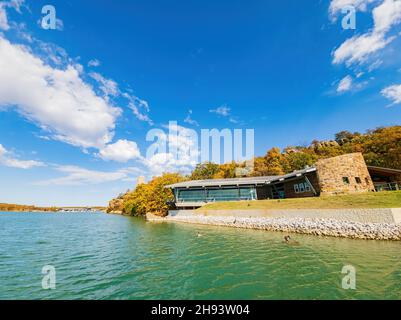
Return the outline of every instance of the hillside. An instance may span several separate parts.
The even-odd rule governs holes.
[[[334,157],[339,155],[358,152],[362,153],[367,164],[373,166],[401,169],[401,126],[390,126],[377,128],[363,133],[346,131],[342,131],[335,134],[334,139],[329,141],[322,141],[314,140],[309,145],[301,146],[289,146],[281,150],[275,147],[267,151],[266,155],[254,158],[254,170],[248,175],[255,176],[262,176],[281,175],[305,168],[314,164],[320,159]],[[155,213],[161,215],[166,215],[169,207],[166,203],[174,199],[171,191],[163,188],[166,185],[186,180],[193,180],[227,178],[235,178],[237,169],[245,167],[245,163],[228,163],[220,165],[209,162],[198,164],[191,174],[187,176],[167,173],[160,177],[155,177],[148,183],[137,186],[135,190],[130,191],[111,201],[107,212],[114,213],[120,213],[128,215],[143,215],[147,213]],[[361,202],[355,198],[343,201],[342,206],[351,207],[368,205],[372,206],[379,205],[387,207],[396,203],[400,198],[390,199],[392,196],[387,195],[387,199],[384,203],[380,203],[380,195],[376,198],[361,198]],[[338,205],[325,198],[315,201],[315,206],[325,206]],[[290,207],[294,205],[303,205],[299,202],[285,202]],[[305,206],[310,207],[309,199],[304,199]],[[241,204],[230,204],[230,206],[245,206]],[[264,205],[263,203],[259,204],[251,203],[251,206]]]

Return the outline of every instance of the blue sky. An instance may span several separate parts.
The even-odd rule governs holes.
[[[268,148],[308,143],[315,139],[332,139],[334,134],[342,130],[363,131],[380,126],[401,124],[401,0],[265,1],[122,1],[33,1],[11,0],[0,2],[0,178],[0,202],[29,203],[40,205],[105,205],[113,196],[134,186],[138,176],[150,177],[163,171],[188,171],[193,163],[178,163],[162,157],[146,158],[146,151],[150,144],[145,138],[149,130],[159,128],[164,130],[169,121],[176,121],[181,131],[191,129],[255,129],[255,155],[263,155]],[[42,7],[48,4],[55,6],[58,21],[56,30],[46,30],[41,27]],[[342,8],[348,4],[354,5],[356,12],[356,30],[342,28]]]

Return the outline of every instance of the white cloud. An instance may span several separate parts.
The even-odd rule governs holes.
[[[1,1],[0,4],[0,30],[2,30],[6,31],[10,29],[10,26],[8,20],[6,8],[12,8],[19,13],[21,13],[21,8],[24,4],[24,0],[12,0],[8,1]]]
[[[6,2],[8,6],[13,8],[19,13],[21,13],[21,8],[24,4],[25,0],[11,0],[7,2]]]
[[[0,144],[0,164],[9,167],[17,168],[22,169],[28,169],[36,167],[41,167],[46,165],[44,163],[32,160],[20,160],[13,157],[11,153],[8,151]]]
[[[125,163],[131,160],[140,158],[140,151],[136,143],[131,141],[125,140],[118,140],[116,143],[108,145],[99,152],[99,156],[104,160],[108,160]]]
[[[401,85],[392,85],[382,90],[381,92],[383,96],[392,101],[393,104],[397,104],[401,103]]]
[[[99,73],[93,72],[89,74],[89,75],[98,82],[100,86],[100,90],[102,91],[105,96],[111,96],[115,97],[119,95],[120,93],[118,88],[118,84],[113,80],[109,79],[107,79]]]
[[[170,147],[177,148],[178,150],[186,153],[189,149],[197,148],[198,144],[197,137],[197,132],[192,129],[184,127],[179,125],[175,122],[170,122],[168,126],[163,126],[169,129],[169,135],[164,135],[160,138],[168,143]]]
[[[196,120],[192,119],[193,110],[192,112],[192,110],[188,110],[188,114],[186,118],[185,117],[184,122],[190,124],[190,125],[199,126],[198,122]]]
[[[333,63],[337,64],[344,63],[349,66],[355,63],[361,63],[366,62],[369,56],[374,53],[383,48],[392,41],[394,40],[394,36],[386,39],[381,33],[369,33],[359,36],[355,36],[351,38],[346,40],[339,48],[335,50],[334,54]]]
[[[241,123],[235,117],[231,116],[231,108],[230,108],[226,105],[225,105],[218,107],[219,108],[209,110],[210,113],[214,113],[223,117],[229,118],[228,119],[230,123],[236,124]]]
[[[35,185],[40,185],[44,186],[51,185],[81,185],[98,184],[116,181],[122,180],[128,178],[128,172],[125,170],[121,170],[112,172],[108,172],[100,171],[90,170],[76,166],[57,166],[55,170],[68,175],[58,178],[52,179],[36,182]]]
[[[56,21],[56,30],[61,31],[65,30],[64,29],[64,23],[61,19],[57,18]]]
[[[121,115],[122,110],[114,105],[116,98],[123,98],[127,100],[128,106],[139,120],[154,124],[148,114],[150,110],[147,102],[133,95],[121,91],[117,82],[95,72],[85,74],[83,66],[77,63],[78,59],[71,59],[65,50],[53,44],[41,41],[31,36],[25,29],[25,24],[18,24],[11,22],[10,26],[15,29],[19,38],[25,41],[29,45],[16,45],[7,40],[4,34],[0,33],[0,108],[13,108],[28,120],[34,123],[43,130],[47,132],[47,137],[80,147],[87,153],[87,148],[95,148],[108,151],[111,147],[117,118]],[[3,28],[10,27],[7,18],[6,8],[13,8],[20,13],[25,0],[12,0],[5,2],[0,0],[0,23]],[[100,66],[100,61],[96,59],[89,61],[88,66]],[[88,75],[96,81],[95,86],[86,81]],[[62,21],[58,21],[59,30],[62,25]]]
[[[391,27],[400,23],[401,21],[401,0],[385,0],[380,6],[376,7],[373,11],[374,24],[375,24],[374,28],[375,32],[385,33],[389,31]]]
[[[146,159],[143,159],[143,164],[146,165],[150,173],[154,175],[159,175],[165,172],[180,172],[184,174],[190,173],[191,170],[195,167],[198,162],[200,154],[198,136],[195,130],[184,127],[179,125],[175,122],[170,122],[169,125],[163,126],[168,129],[168,134],[165,134],[162,130],[156,135],[158,144],[165,146],[165,148],[161,148],[151,153],[146,155]]]
[[[182,174],[189,174],[198,162],[188,156],[176,158],[174,156],[172,153],[158,153],[151,157],[150,159],[146,160],[146,164],[148,168],[152,175],[160,175],[167,172],[178,172]]]
[[[125,93],[122,94],[129,102],[128,106],[133,112],[137,119],[141,121],[146,122],[150,125],[154,124],[152,119],[149,117],[148,113],[150,112],[150,108],[148,102],[135,96],[131,94]]]
[[[88,63],[88,67],[97,67],[101,65],[101,62],[97,59],[92,59],[94,60],[90,60]]]
[[[374,26],[372,30],[364,34],[352,37],[348,39],[336,49],[333,55],[333,63],[335,64],[346,63],[347,66],[357,63],[358,64],[364,63],[375,53],[383,49],[396,38],[396,36],[386,37],[391,28],[401,22],[401,0],[384,0],[381,4],[374,8],[372,12],[374,22]],[[345,1],[336,1],[332,0],[331,6],[338,7],[340,2],[347,2]],[[366,6],[367,2],[365,1],[364,5]],[[362,1],[359,5],[363,5]]]
[[[5,30],[5,31],[9,29],[10,27],[8,23],[7,13],[5,7],[6,7],[5,3],[1,2],[0,3],[0,30]]]
[[[4,157],[2,156],[5,155],[7,151],[6,150],[2,145],[1,143],[0,146],[0,157]]]
[[[209,112],[218,114],[219,115],[226,117],[228,117],[230,114],[231,109],[228,106],[224,105],[219,107],[218,108],[209,110]]]
[[[367,10],[367,6],[371,3],[378,1],[376,0],[332,0],[330,4],[329,11],[332,16],[340,12],[341,12],[344,7],[351,6],[355,7],[356,10],[365,11]]]
[[[353,81],[352,77],[348,75],[341,80],[338,85],[337,90],[338,93],[342,93],[350,90],[352,86]]]
[[[384,62],[380,59],[378,59],[368,66],[368,72],[372,72],[374,70],[378,69],[383,63]]]
[[[0,106],[8,106],[15,107],[18,112],[31,121],[35,123],[44,130],[51,133],[53,138],[73,145],[85,148],[92,147],[101,148],[112,140],[116,119],[120,114],[121,110],[112,106],[107,100],[96,95],[91,86],[82,80],[79,68],[75,65],[70,64],[64,69],[54,68],[47,64],[39,57],[34,55],[31,49],[25,46],[12,44],[0,35],[0,84]]]

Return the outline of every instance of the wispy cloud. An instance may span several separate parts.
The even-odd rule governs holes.
[[[21,169],[30,169],[36,167],[41,167],[45,166],[45,164],[41,162],[32,160],[21,160],[14,157],[11,152],[7,151],[3,146],[4,145],[0,144],[0,165]]]
[[[145,159],[141,162],[144,164],[151,175],[159,175],[164,172],[179,172],[183,174],[189,174],[198,162],[200,153],[198,142],[198,136],[195,130],[181,126],[173,122],[168,125],[162,126],[168,129],[168,135],[161,130],[155,131],[155,137],[160,145],[166,145],[170,149],[160,148],[149,154],[149,148]]]
[[[339,64],[344,63],[348,66],[355,64],[362,64],[368,62],[371,56],[383,49],[395,39],[399,35],[388,36],[388,32],[395,26],[401,22],[401,0],[384,0],[372,10],[372,14],[374,23],[373,29],[364,34],[354,36],[348,39],[337,48],[333,54],[333,64]],[[331,14],[334,14],[340,10],[346,5],[352,4],[357,8],[366,10],[368,4],[377,2],[378,1],[346,0],[332,0],[330,7]]]
[[[6,9],[8,8],[12,8],[17,12],[21,14],[21,8],[24,4],[24,0],[11,0],[9,1],[1,1],[0,4],[0,30],[2,30],[6,31],[10,29],[10,25],[9,23]]]
[[[352,77],[348,75],[349,76],[344,77],[339,83],[337,88],[337,92],[339,93],[343,93],[350,90],[352,86],[353,81]]]
[[[218,108],[209,110],[209,112],[214,113],[222,117],[224,117],[228,119],[229,121],[230,122],[234,124],[239,124],[240,122],[236,117],[232,116],[231,112],[231,108],[226,105],[223,105],[219,107]]]
[[[153,125],[154,124],[153,120],[149,117],[149,113],[150,109],[148,102],[133,95],[128,93],[124,93],[123,95],[129,102],[128,106],[132,111],[138,120],[148,123],[149,125]]]
[[[382,95],[388,99],[391,100],[393,105],[396,104],[400,104],[401,102],[401,84],[399,85],[392,85],[386,88],[381,91]]]
[[[34,55],[28,46],[15,45],[0,35],[0,84],[0,105],[13,105],[19,113],[46,131],[50,132],[54,139],[84,148],[93,147],[102,147],[111,141],[116,120],[122,111],[113,106],[105,99],[97,95],[89,84],[85,83],[80,74],[80,68],[69,62],[65,68],[53,67],[47,64],[38,56]]]
[[[99,87],[105,96],[110,96],[115,97],[119,95],[119,91],[117,82],[114,82],[116,81],[110,79],[106,79],[105,77],[98,73],[94,72],[88,74],[95,80],[99,83]]]
[[[366,11],[369,4],[379,1],[377,0],[332,0],[329,7],[329,11],[332,18],[335,19],[337,14],[342,11],[343,8],[347,6],[352,6],[357,10],[362,11]]]
[[[88,62],[88,67],[98,67],[102,64],[101,63],[98,59],[93,59]]]
[[[99,171],[86,169],[78,166],[72,166],[69,165],[65,166],[56,166],[55,170],[65,175],[63,177],[57,178],[34,182],[35,185],[44,186],[54,185],[63,186],[93,185],[106,183],[118,181],[127,181],[125,180],[135,181],[135,177],[139,175],[141,171],[136,168],[126,168],[115,171]]]
[[[192,119],[193,110],[192,112],[192,110],[188,110],[188,114],[186,118],[185,117],[184,122],[190,124],[190,125],[199,126],[199,124],[196,120]]]
[[[52,139],[67,143],[81,148],[85,151],[89,148],[94,148],[100,150],[107,150],[108,144],[114,146],[113,141],[117,119],[123,114],[123,109],[115,106],[126,104],[128,110],[131,110],[138,120],[153,124],[149,114],[150,108],[146,101],[122,90],[117,82],[97,72],[85,73],[84,67],[68,56],[67,52],[62,48],[50,43],[46,43],[35,38],[25,29],[25,25],[21,24],[10,23],[7,18],[7,9],[13,8],[19,12],[24,2],[20,0],[0,1],[0,29],[13,27],[25,44],[16,44],[7,39],[5,34],[0,33],[0,84],[0,107],[11,107],[29,121],[35,124]],[[101,65],[99,60],[91,60],[88,65],[94,66]]]
[[[209,112],[217,114],[221,116],[226,117],[230,116],[231,108],[230,109],[227,105],[223,105],[219,107],[218,108],[209,110]]]

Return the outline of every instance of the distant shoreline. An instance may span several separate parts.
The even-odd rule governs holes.
[[[106,207],[91,206],[83,207],[39,207],[31,205],[24,205],[12,204],[0,203],[0,212],[23,212],[46,213],[53,213],[72,212],[70,213],[77,212],[106,212]]]

